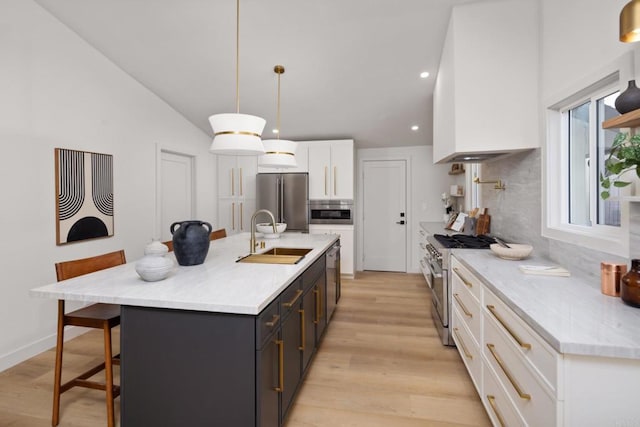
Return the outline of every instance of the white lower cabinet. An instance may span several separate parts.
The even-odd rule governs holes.
[[[562,354],[554,349],[482,281],[453,256],[451,262],[453,303],[452,326],[454,341],[494,426],[519,426],[544,427],[561,426],[592,427],[626,425],[640,425],[640,413],[637,402],[640,379],[640,360],[588,355]]]
[[[323,225],[311,224],[309,227],[309,234],[336,234],[340,235],[341,251],[340,250],[341,260],[341,275],[354,276],[355,271],[354,266],[355,255],[354,250],[354,225]]]

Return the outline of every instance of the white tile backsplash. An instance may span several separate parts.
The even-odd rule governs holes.
[[[542,222],[541,148],[515,154],[483,164],[481,178],[485,180],[502,179],[506,185],[506,190],[494,190],[489,184],[482,188],[483,206],[488,207],[491,217],[491,233],[502,237],[508,241],[533,245],[536,254],[547,258],[573,271],[579,271],[598,280],[600,276],[600,261],[627,262],[627,259],[556,240],[544,238],[541,234]],[[631,203],[639,206],[632,210],[631,230],[640,230],[640,203]],[[640,231],[632,232],[631,248],[640,248]],[[633,244],[633,238],[637,243]]]

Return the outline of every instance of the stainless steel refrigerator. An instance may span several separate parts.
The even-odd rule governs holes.
[[[277,222],[287,223],[287,231],[297,231],[308,232],[309,228],[309,220],[308,173],[259,173],[256,180],[257,184],[257,209],[266,209],[272,212]]]

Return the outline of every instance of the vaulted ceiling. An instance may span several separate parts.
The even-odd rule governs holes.
[[[452,6],[469,0],[240,0],[240,112],[260,116],[268,120],[262,138],[272,138],[276,122],[277,77],[272,68],[280,63],[287,69],[281,78],[281,138],[296,140],[354,138],[358,148],[428,145],[432,144],[432,93],[443,42]],[[236,112],[236,1],[230,0],[35,0],[97,50],[208,134],[213,135],[207,119],[211,114]],[[418,74],[427,70],[431,76],[423,80]],[[419,131],[411,131],[411,125],[419,125]]]

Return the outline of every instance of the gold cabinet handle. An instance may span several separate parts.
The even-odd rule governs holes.
[[[503,327],[511,336],[516,342],[519,346],[525,349],[530,349],[532,348],[531,344],[523,342],[521,338],[506,324],[506,321],[501,318],[496,311],[495,306],[491,305],[486,305],[487,308],[493,316]]]
[[[242,168],[239,168],[239,195],[242,196],[243,196],[243,181]]]
[[[466,316],[471,318],[473,317],[472,313],[469,312],[459,297],[459,294],[455,293],[457,294],[454,294],[454,298],[461,308]]]
[[[337,195],[337,168],[338,167],[334,166],[333,182],[334,186],[334,196]]]
[[[316,287],[313,292],[314,292],[316,300],[316,311],[315,315],[314,324],[318,324],[320,320],[321,312],[321,308],[320,306],[321,302],[321,298],[320,291],[318,287]]]
[[[462,274],[459,269],[454,267],[453,269],[458,275],[465,285],[470,288],[473,287],[473,284],[465,278]]]
[[[231,195],[234,196],[235,194],[235,183],[234,168],[232,168],[230,172],[231,174]]]
[[[304,292],[300,289],[299,288],[296,292],[296,294],[292,300],[290,302],[286,302],[282,304],[284,307],[288,308],[292,307],[302,294]]]
[[[278,347],[278,386],[273,389],[276,391],[282,393],[284,390],[284,344],[283,340],[276,340],[275,342]]]
[[[235,202],[233,202],[231,206],[232,208],[232,230],[235,230]]]
[[[305,314],[304,309],[300,309],[299,312],[300,316],[301,340],[301,345],[299,348],[300,352],[305,350]]]
[[[459,328],[453,328],[453,331],[455,336],[461,345],[463,352],[466,358],[473,359],[473,355],[472,354],[468,352],[467,348],[464,342],[458,333]]]
[[[265,322],[265,325],[269,327],[272,327],[277,324],[277,323],[280,318],[281,317],[277,314],[274,314],[271,320],[272,321]]]
[[[240,202],[240,216],[239,220],[240,226],[240,230],[242,231],[244,230],[243,225],[243,202]]]
[[[531,395],[523,392],[504,363],[500,357],[497,353],[493,344],[487,343],[486,345],[493,357],[507,377],[510,382],[521,399],[526,400],[531,400]]]
[[[488,401],[501,427],[505,427],[506,425],[499,411],[495,402],[495,396],[491,395],[486,395]]]
[[[329,167],[325,166],[324,171],[324,193],[326,197],[328,195],[327,190],[327,176],[328,168]]]

